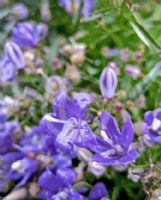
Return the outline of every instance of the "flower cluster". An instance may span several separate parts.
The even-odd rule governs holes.
[[[150,193],[156,187],[159,191],[161,173],[159,160],[160,156],[161,130],[161,109],[157,108],[152,111],[147,111],[155,107],[159,107],[158,99],[154,102],[153,84],[157,85],[156,90],[158,89],[160,62],[153,70],[146,74],[149,69],[140,67],[146,62],[143,53],[144,49],[141,43],[133,52],[128,48],[117,49],[115,43],[124,46],[120,38],[122,34],[119,28],[114,29],[114,16],[119,10],[119,18],[122,6],[116,9],[118,3],[111,1],[108,9],[107,1],[87,0],[78,0],[40,1],[39,6],[35,1],[23,3],[11,3],[7,0],[0,0],[0,15],[3,32],[0,46],[4,46],[0,60],[0,199],[9,200],[31,199],[54,200],[100,200],[119,199],[141,199],[148,187]],[[103,46],[107,36],[113,39],[106,42],[108,46]],[[123,37],[134,37],[131,31]],[[137,33],[142,34],[138,30],[143,26],[137,26]],[[111,17],[106,16],[106,12],[111,12]],[[153,41],[144,30],[150,42]],[[155,187],[148,185],[154,181]],[[125,23],[120,17],[120,24]],[[134,9],[132,4],[128,8]],[[150,80],[157,79],[150,84]],[[107,22],[109,31],[105,26]]]
[[[5,45],[4,54],[1,60],[0,61],[0,80],[3,84],[3,82],[11,81],[15,80],[15,78],[17,71],[22,70],[26,65],[24,53],[24,49],[27,48],[33,48],[37,46],[40,42],[40,41],[46,37],[47,33],[47,26],[44,24],[37,24],[33,22],[18,22],[12,31],[11,41],[7,42]]]

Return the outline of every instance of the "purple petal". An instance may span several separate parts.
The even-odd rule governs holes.
[[[94,0],[85,0],[84,3],[82,10],[82,12],[81,12],[84,17],[85,15],[85,17],[90,15],[91,10],[95,7],[96,1]]]
[[[159,111],[158,113],[157,111],[156,118],[160,120],[161,120],[161,111]]]
[[[0,72],[1,76],[0,77],[0,81],[4,82],[8,81],[12,81],[15,80],[16,72],[16,67],[12,61],[7,57],[5,57],[0,63]]]
[[[48,191],[52,193],[53,194],[55,194],[61,187],[65,186],[63,180],[62,182],[61,178],[58,177],[53,174],[50,170],[46,170],[40,177],[38,181],[38,183],[42,188],[43,189]]]
[[[108,112],[103,111],[101,114],[100,122],[101,126],[101,130],[105,131],[107,135],[107,137],[108,137],[115,143],[119,143],[120,137],[120,132],[115,120]]]
[[[46,115],[40,120],[40,126],[43,132],[56,137],[63,127],[63,124],[62,123],[54,122],[51,121],[46,118],[54,118],[55,116],[51,113],[50,113]]]
[[[78,146],[90,149],[92,149],[97,143],[96,139],[92,131],[89,126],[89,125],[84,122],[84,124],[78,129],[76,137],[73,138],[73,143]]]
[[[147,111],[149,112],[146,112],[144,116],[144,120],[148,125],[152,124],[153,118],[154,118],[153,113],[152,111]]]
[[[92,103],[93,99],[91,95],[87,93],[75,93],[72,101],[72,116],[78,118],[78,119],[82,119],[84,116],[87,106],[91,103]]]
[[[107,190],[104,184],[105,183],[99,182],[95,184],[92,188],[89,196],[89,200],[99,200],[103,198],[103,197],[107,197],[108,193],[107,194]]]
[[[56,173],[56,176],[60,177],[66,184],[72,184],[72,183],[74,179],[77,175],[75,171],[73,169],[69,168],[59,168]]]
[[[67,93],[61,92],[57,95],[57,96],[55,100],[53,105],[53,109],[56,115],[56,118],[62,119],[66,120],[64,119],[67,119],[71,117],[72,108],[71,110],[71,103],[69,97],[65,94]]]
[[[126,164],[126,163],[130,163],[135,161],[137,159],[138,155],[137,151],[133,149],[134,150],[129,150],[131,151],[127,152],[127,154],[119,159],[120,162]]]
[[[132,122],[130,118],[129,117],[125,124],[121,132],[120,143],[126,148],[124,149],[128,149],[133,140],[134,134],[134,130]]]
[[[97,162],[103,165],[106,165],[107,166],[119,163],[118,160],[114,159],[105,158],[100,155],[101,154],[97,154],[93,156],[92,159]]]

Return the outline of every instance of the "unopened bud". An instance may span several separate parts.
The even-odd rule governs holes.
[[[79,160],[88,162],[92,156],[92,153],[88,150],[84,148],[78,148],[77,151],[77,156]]]
[[[103,175],[105,173],[106,169],[104,166],[99,163],[95,161],[91,161],[90,163],[89,161],[88,169],[87,170],[92,173],[96,176],[98,176],[98,177]]]
[[[71,63],[77,65],[78,65],[84,62],[85,56],[83,51],[79,51],[81,52],[74,53],[70,58]]]
[[[114,97],[116,88],[117,86],[117,81],[118,83],[116,73],[115,74],[114,70],[108,67],[106,67],[103,71],[100,78],[100,89],[103,97],[106,98],[110,99]]]
[[[5,52],[6,56],[8,56],[15,65],[15,66],[17,69],[21,69],[25,67],[25,63],[24,59],[23,54],[20,48],[16,43],[12,42],[7,42],[5,46]]]
[[[125,73],[129,76],[134,77],[132,78],[136,79],[142,76],[142,74],[141,70],[137,67],[131,65],[127,65],[125,68]]]
[[[74,65],[68,65],[66,69],[65,76],[70,80],[74,82],[79,82],[81,77],[80,74],[80,72],[78,68]]]

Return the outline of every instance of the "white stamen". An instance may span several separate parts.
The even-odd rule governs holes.
[[[123,147],[121,145],[117,144],[116,143],[115,147],[118,153],[123,153]]]
[[[102,137],[107,143],[112,145],[113,143],[111,139],[109,138],[104,130],[101,130],[100,134]]]
[[[14,162],[13,162],[11,166],[11,169],[20,173],[23,173],[24,171],[23,165],[22,164],[22,160],[18,160]]]
[[[156,118],[155,117],[152,123],[151,128],[153,131],[157,131],[160,127],[161,125],[161,121]]]
[[[66,121],[65,120],[57,119],[48,114],[46,114],[43,118],[43,119],[48,121],[51,122],[62,123],[66,123]]]
[[[100,154],[101,156],[105,157],[109,158],[107,157],[112,156],[117,152],[113,149],[112,149],[105,151]]]

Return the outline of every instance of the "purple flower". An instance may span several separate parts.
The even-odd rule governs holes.
[[[0,64],[0,73],[1,77],[0,78],[2,82],[11,81],[13,81],[15,78],[17,70],[23,69],[25,67],[25,63],[24,59],[23,54],[19,46],[15,43],[10,41],[11,42],[7,42],[5,46],[4,56],[1,61]]]
[[[27,7],[22,3],[19,3],[15,5],[12,9],[12,15],[17,19],[24,19],[28,17],[29,12]]]
[[[146,139],[151,142],[159,142],[160,144],[161,140],[161,111],[159,110],[155,110],[157,111],[149,111],[145,113],[143,127],[143,131],[146,136]]]
[[[90,200],[100,200],[104,197],[107,197],[108,195],[107,190],[104,184],[105,183],[99,182],[97,182],[92,188],[90,192],[89,199]]]
[[[139,78],[142,74],[141,70],[137,67],[131,65],[127,65],[125,68],[125,73],[130,76],[134,78],[135,79]]]
[[[13,140],[13,136],[19,126],[19,124],[18,123],[14,121],[8,122],[6,122],[6,120],[2,115],[0,118],[0,148],[1,146],[0,151],[0,153],[4,153],[8,151],[12,146]]]
[[[60,4],[61,5],[62,5],[69,14],[74,15],[78,13],[79,11],[79,9],[81,5],[81,0],[73,0],[75,1],[69,0],[59,0]],[[83,6],[81,12],[82,16],[89,16],[91,11],[95,6],[96,2],[95,0],[84,0],[83,2]]]
[[[13,28],[12,35],[12,40],[20,46],[20,47],[25,48],[32,48],[37,46],[41,40],[42,40],[46,37],[48,30],[47,25],[43,24],[36,24],[33,22],[20,22]]]
[[[41,125],[48,133],[53,135],[53,139],[55,139],[55,146],[63,152],[66,153],[73,152],[74,148],[73,143],[77,144],[81,143],[83,146],[83,141],[85,146],[85,144],[87,140],[92,140],[94,136],[93,135],[91,130],[88,124],[83,120],[85,115],[85,112],[87,107],[93,100],[91,96],[89,94],[85,93],[78,93],[74,94],[74,96],[72,100],[70,100],[68,96],[64,93],[59,93],[59,94],[56,99],[53,106],[54,113],[49,114],[45,115],[41,122]]]
[[[7,179],[15,181],[21,181],[17,184],[16,188],[23,186],[31,177],[37,170],[38,168],[38,163],[37,161],[27,157],[22,158],[24,159],[17,160],[12,163],[10,167],[10,169],[7,175]]]
[[[53,153],[55,151],[54,144],[53,140],[52,140],[51,136],[45,134],[41,126],[34,126],[36,127],[32,127],[30,131],[24,135],[20,141],[20,145],[23,146],[23,150],[26,152],[30,152],[37,153],[41,152],[42,153]]]
[[[100,120],[101,126],[101,136],[103,137],[98,136],[96,137],[97,143],[97,144],[90,149],[97,153],[93,156],[93,160],[94,160],[99,163],[106,165],[110,165],[124,163],[129,163],[135,161],[137,157],[137,151],[133,149],[129,149],[132,142],[134,134],[133,126],[131,121],[129,117],[128,120],[127,120],[120,134],[120,131],[113,117],[107,112],[103,111],[101,115],[101,122]],[[88,149],[88,144],[87,147]]]
[[[15,43],[10,41],[11,42],[7,42],[5,46],[5,56],[7,56],[11,61],[14,65],[16,69],[21,69],[25,67],[25,63],[24,59],[23,54],[19,46]]]
[[[116,74],[113,69],[112,69],[108,67],[106,67],[103,71],[100,78],[100,89],[103,97],[106,98],[110,99],[114,97],[115,92],[117,85],[117,78]]]
[[[5,56],[0,62],[0,82],[6,82],[15,80],[16,74],[16,68],[14,64],[10,59],[11,58],[9,58]]]
[[[61,168],[63,169],[58,169],[54,172],[50,170],[46,170],[40,177],[38,182],[42,189],[41,193],[40,194],[41,198],[43,196],[44,198],[48,200],[64,199],[64,200],[67,199],[76,200],[74,199],[82,200],[83,198],[80,194],[71,188],[71,185],[73,181],[73,178],[75,178],[75,173],[72,169],[66,168]]]

